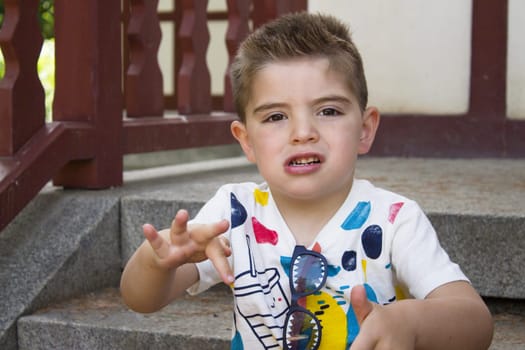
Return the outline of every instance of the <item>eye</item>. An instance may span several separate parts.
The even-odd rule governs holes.
[[[342,114],[341,112],[334,108],[330,108],[332,107],[328,108],[323,108],[318,114],[321,116],[338,116]]]
[[[284,114],[280,113],[274,113],[267,117],[263,122],[277,122],[286,119],[286,117]]]

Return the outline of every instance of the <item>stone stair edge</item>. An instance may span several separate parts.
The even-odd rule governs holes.
[[[184,349],[200,349],[205,344],[204,348],[217,349],[229,349],[232,321],[232,298],[227,286],[219,285],[197,296],[188,296],[174,302],[158,312],[145,315],[136,313],[128,309],[120,300],[118,288],[110,288],[91,293],[59,303],[38,311],[32,315],[22,317],[18,323],[21,340],[20,350],[29,349],[33,350],[53,348],[60,350],[55,340],[69,338],[75,335],[82,344],[68,343],[69,348],[82,349],[105,349],[104,344],[111,343],[114,350],[121,349],[131,350],[144,348],[155,349],[171,349],[175,341]],[[489,350],[525,349],[525,315],[504,311],[499,312],[491,309],[495,325],[494,341]]]
[[[445,248],[463,268],[482,294],[491,297],[525,298],[525,290],[520,281],[525,279],[525,270],[519,268],[525,259],[525,206],[520,205],[525,197],[525,162],[493,159],[459,160],[379,158],[366,158],[358,161],[357,175],[371,179],[376,185],[394,190],[418,201],[434,224]],[[219,175],[213,170],[201,174],[199,182],[192,181],[193,177],[167,183],[160,188],[122,195],[121,203],[122,267],[143,240],[141,228],[144,223],[150,223],[159,228],[168,227],[177,209],[182,208],[188,209],[192,217],[220,185],[226,182],[259,180],[256,169],[238,161],[241,165],[227,169]],[[508,168],[506,172],[502,173],[502,168]],[[500,252],[494,250],[496,246]]]
[[[34,199],[30,204],[2,233],[0,240],[0,284],[4,287],[0,288],[0,296],[3,302],[0,307],[0,348],[12,349],[16,340],[16,332],[12,332],[20,315],[30,313],[52,302],[65,298],[69,298],[87,291],[117,283],[120,273],[120,263],[114,256],[119,256],[118,221],[119,201],[112,197],[86,196],[80,198],[71,193],[66,194],[48,193]],[[90,270],[86,271],[84,266],[90,266]]]
[[[377,186],[397,192],[417,201],[427,213],[434,215],[451,213],[468,216],[516,217],[525,218],[525,207],[521,201],[525,193],[525,161],[509,159],[463,159],[366,157],[358,160],[356,170],[356,177],[368,179]],[[211,161],[194,164],[188,169],[180,165],[128,172],[125,177],[130,179],[127,184],[146,182],[160,178],[168,179],[163,185],[122,195],[123,200],[145,200],[150,201],[185,200],[205,202],[222,184],[232,182],[253,181],[258,182],[262,181],[255,167],[242,158]],[[195,178],[203,183],[198,185],[190,183]],[[180,184],[176,181],[182,178]]]
[[[197,210],[213,192],[219,184],[226,180],[249,179],[258,179],[255,169],[244,161],[236,158],[228,166],[223,167],[221,161],[197,165],[193,168],[188,170],[183,166],[178,166],[178,173],[171,170],[159,175],[158,169],[154,170],[147,176],[138,176],[131,179],[128,175],[128,182],[121,188],[105,190],[95,193],[88,191],[64,191],[71,195],[76,195],[105,198],[110,197],[119,201],[120,209],[123,213],[130,209],[127,205],[144,203],[145,198],[150,208],[154,208],[159,203],[168,208],[164,217],[169,217],[178,206],[192,204],[192,210]],[[379,184],[383,181],[393,184],[394,189],[401,188],[413,181],[415,174],[406,174],[393,179],[384,179],[384,175],[388,171],[395,171],[401,167],[400,163],[419,169],[424,174],[428,169],[441,166],[440,174],[445,174],[449,168],[462,164],[460,160],[447,161],[441,160],[366,159],[362,163],[369,169],[361,170],[361,174],[372,179],[375,183]],[[456,214],[444,214],[443,210],[451,207],[445,204],[441,205],[425,205],[448,193],[442,193],[426,192],[425,185],[421,185],[415,189],[415,193],[428,195],[429,200],[422,204],[430,208],[427,212],[429,216],[441,218],[444,222],[455,217],[460,217],[472,225],[476,220],[485,218],[490,211],[479,211],[471,210],[467,207],[475,202],[477,198],[470,198],[467,205],[455,205],[465,199],[468,194],[486,187],[487,183],[482,182],[473,188],[469,188],[469,193],[460,192],[454,199],[452,208],[458,208]],[[497,170],[501,171],[501,167],[510,166],[510,175],[503,174],[500,180],[501,184],[505,185],[503,195],[510,194],[509,183],[520,183],[525,173],[523,163],[506,160],[477,160],[472,162],[479,168],[470,165],[469,176],[482,169],[488,169],[486,176],[496,175]],[[493,222],[511,220],[518,229],[517,233],[523,237],[523,221],[525,208],[516,206],[516,198],[523,198],[523,189],[511,194],[511,201],[504,206],[500,207],[502,211],[494,210],[490,217]],[[202,170],[202,174],[197,177],[204,182],[189,189],[196,189],[195,193],[188,196],[188,192],[177,191],[177,185],[184,187],[195,178],[194,173]],[[514,281],[504,281],[511,284],[514,290],[525,289],[516,284],[516,281],[525,280],[522,276],[525,272],[514,274]],[[495,265],[506,267],[509,264],[503,256]],[[122,222],[132,226],[133,222],[125,222],[124,215],[120,215],[121,225],[123,229]],[[518,242],[512,247],[518,250],[522,248],[523,243]],[[452,187],[456,190],[462,187],[462,183],[454,183]],[[174,178],[183,180],[180,184],[173,185]],[[518,182],[509,180],[509,176],[517,176]],[[522,265],[524,259],[522,255],[517,258]],[[155,186],[151,186],[151,180],[158,182]],[[441,184],[432,180],[430,184]],[[134,213],[128,211],[128,217]],[[502,283],[493,283],[496,287]],[[488,185],[495,185],[490,180]],[[519,266],[512,262],[513,267]],[[479,261],[484,261],[481,255]],[[497,298],[499,293],[493,293]],[[428,162],[434,165],[429,167]],[[450,221],[445,225],[451,225]],[[483,210],[488,208],[484,205]]]

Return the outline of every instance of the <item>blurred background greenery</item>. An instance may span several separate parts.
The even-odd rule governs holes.
[[[54,0],[40,0],[39,5],[39,19],[44,39],[49,39],[54,37]],[[4,0],[0,0],[0,26],[2,25],[5,11]]]
[[[40,0],[39,5],[39,21],[44,42],[38,62],[37,67],[39,76],[45,91],[46,99],[46,121],[50,121],[51,117],[51,109],[54,90],[54,72],[55,68],[54,49],[54,0]],[[3,54],[0,50],[0,80],[5,75],[5,63]],[[4,0],[0,0],[0,31],[3,24],[5,12]]]

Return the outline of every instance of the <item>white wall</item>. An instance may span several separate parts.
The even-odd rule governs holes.
[[[470,70],[471,10],[473,0],[444,0],[436,1],[402,0],[309,0],[309,11],[329,13],[339,17],[349,25],[355,41],[363,57],[369,88],[370,103],[379,107],[383,112],[396,113],[417,113],[450,114],[465,113],[468,105]],[[509,21],[507,107],[509,118],[525,119],[525,35],[525,0],[509,0]],[[225,67],[227,63],[227,52],[223,42],[227,23],[216,23],[210,25],[210,45],[207,56],[212,82],[212,93],[220,95],[223,91],[223,80]],[[160,60],[164,75],[165,92],[173,92],[172,82],[166,77],[172,77],[166,58],[172,48],[165,37],[161,44]],[[226,8],[226,0],[210,0],[208,8],[214,10]],[[159,8],[170,8],[173,0],[159,0]],[[163,33],[171,33],[172,29],[163,27]]]
[[[468,106],[470,70],[471,0],[442,0],[438,1],[398,0],[385,1],[381,0],[309,0],[309,11],[317,11],[329,13],[339,17],[349,24],[356,43],[363,57],[370,90],[370,102],[380,107],[384,112],[461,113],[465,112]],[[507,80],[507,113],[510,118],[525,119],[525,35],[525,0],[509,0],[509,18]]]
[[[469,66],[470,52],[471,0],[448,0],[432,1],[408,0],[385,1],[381,0],[331,0],[327,1],[309,0],[309,11],[330,13],[344,20],[349,26],[355,42],[363,57],[369,87],[370,103],[379,107],[383,112],[416,113],[436,113],[441,114],[466,112],[468,105]]]
[[[525,1],[521,0],[509,0],[509,19],[508,50],[507,73],[507,110],[509,118],[525,119],[525,28]]]

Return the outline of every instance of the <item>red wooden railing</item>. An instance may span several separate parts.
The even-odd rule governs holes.
[[[229,124],[235,117],[230,107],[224,109],[230,113],[212,113],[209,72],[205,60],[208,38],[206,0],[176,0],[176,7],[180,21],[177,25],[180,45],[177,49],[181,58],[177,81],[177,101],[178,117],[164,117],[162,78],[156,56],[161,37],[156,0],[131,0],[124,5],[129,12],[122,15],[120,1],[92,0],[55,0],[55,47],[56,72],[52,122],[45,124],[44,93],[36,72],[36,65],[42,42],[37,18],[38,0],[5,0],[5,17],[0,33],[0,44],[6,63],[6,73],[0,84],[0,229],[6,226],[51,178],[57,186],[98,189],[122,184],[122,158],[125,154],[233,143],[229,130]],[[306,1],[264,1],[228,0],[228,55],[233,55],[238,44],[247,34],[251,8],[258,25],[287,11],[306,9]],[[123,80],[121,62],[121,17],[126,19],[128,56],[125,61],[129,62]],[[231,94],[227,88],[227,98],[223,104],[231,106]]]
[[[0,30],[0,44],[6,63],[6,73],[0,84],[0,230],[5,227],[51,178],[57,186],[96,189],[122,185],[123,154],[233,143],[228,126],[234,117],[229,81],[225,74],[224,97],[212,96],[210,90],[210,77],[205,58],[209,37],[207,22],[211,15],[206,12],[207,0],[175,0],[176,12],[167,15],[176,22],[177,47],[176,56],[176,94],[173,98],[162,95],[162,76],[156,59],[160,40],[159,17],[156,0],[125,0],[123,14],[120,1],[92,0],[55,0],[56,70],[53,122],[44,122],[44,93],[36,72],[36,64],[42,41],[37,20],[38,0],[4,0],[5,8],[4,24]],[[507,1],[475,0],[473,4],[472,52],[470,106],[466,115],[439,116],[385,115],[373,151],[375,155],[471,157],[525,157],[525,122],[506,118],[506,77]],[[249,32],[249,19],[256,26],[289,11],[306,9],[306,0],[227,0],[228,11],[223,17],[229,22],[225,42],[230,61],[239,43]],[[126,33],[122,40],[122,22]],[[122,57],[121,46],[128,54]],[[166,113],[167,108],[177,111]]]

